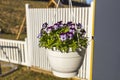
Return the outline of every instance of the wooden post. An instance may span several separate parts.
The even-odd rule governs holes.
[[[22,30],[24,26],[25,21],[25,17],[24,16],[22,23],[20,27],[20,29],[16,38],[18,40],[22,31]]]
[[[51,6],[53,4],[54,4],[56,8],[57,6],[57,2],[56,4],[55,0],[50,0],[48,4],[47,8]]]

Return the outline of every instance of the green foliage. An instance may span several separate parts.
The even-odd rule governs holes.
[[[42,28],[40,33],[38,37],[39,37],[40,41],[39,39],[39,45],[40,47],[44,47],[49,49],[53,49],[54,48],[61,51],[62,52],[67,52],[67,54],[70,50],[71,48],[73,53],[74,52],[75,52],[77,48],[86,48],[87,46],[87,37],[85,37],[85,30],[80,27],[82,26],[76,26],[79,27],[79,33],[76,27],[75,29],[76,25],[73,24],[75,23],[70,23],[68,22],[67,24],[63,25],[64,24],[59,22],[57,23],[56,23],[52,26],[49,27],[49,25],[48,27],[46,23],[46,26],[44,22],[43,27],[44,28]],[[70,32],[70,30],[73,30],[73,32]],[[70,27],[73,26],[73,28]],[[50,28],[50,33],[49,31]],[[61,25],[63,26],[60,26]]]
[[[0,29],[2,29],[2,32],[5,33],[12,33],[11,29],[15,29],[17,26],[19,30],[19,28],[22,23],[23,19],[25,16],[25,5],[26,3],[30,4],[30,7],[45,8],[47,7],[48,1],[44,1],[38,0],[40,1],[30,0],[0,0]],[[23,25],[26,26],[26,25],[27,24]],[[25,28],[24,29],[25,31]]]

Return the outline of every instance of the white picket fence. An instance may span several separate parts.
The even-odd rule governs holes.
[[[27,50],[27,42],[25,41],[18,41],[14,40],[0,39],[0,60],[3,61],[14,63],[23,65],[27,65],[27,60],[28,62],[27,58],[28,57],[27,53],[28,55]]]

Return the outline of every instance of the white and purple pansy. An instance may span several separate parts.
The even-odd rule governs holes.
[[[42,25],[42,29],[45,29],[48,25],[48,23],[46,22]]]
[[[57,23],[53,25],[54,30],[57,30],[59,28],[59,24]]]
[[[65,41],[67,38],[67,37],[66,33],[61,33],[60,36],[61,41]]]
[[[78,23],[77,25],[76,23],[77,29],[81,29],[82,28],[82,24],[80,23]]]
[[[72,24],[72,21],[68,22],[67,23],[68,26]]]
[[[47,33],[49,34],[52,30],[53,28],[53,26],[49,26],[51,27],[47,27],[46,32]]]
[[[60,26],[58,27],[64,27],[62,21],[60,21],[56,23]]]
[[[69,31],[70,32],[74,34],[75,34],[76,29],[74,28],[70,28]]]
[[[80,32],[83,36],[86,32],[84,29],[81,29]]]
[[[60,21],[56,23],[61,24],[62,24],[63,21]]]
[[[59,27],[64,27],[64,25],[62,24],[60,24]]]
[[[71,28],[75,28],[75,24],[70,24],[69,27]]]
[[[72,32],[67,32],[68,39],[71,39],[69,40],[73,39],[73,35],[74,36]]]

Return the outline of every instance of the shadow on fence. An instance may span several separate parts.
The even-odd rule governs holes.
[[[15,51],[19,51],[15,53],[18,53],[18,64],[21,64],[22,60],[22,54],[20,49],[18,48],[20,47],[12,46],[1,46],[0,44],[0,48],[2,52],[6,57],[6,60],[7,58],[8,62],[12,62],[10,60],[10,56],[7,55],[7,51],[5,50],[4,49],[4,48],[15,49],[17,50]],[[13,56],[12,54],[11,56]],[[1,54],[1,53],[0,52],[0,54]]]

